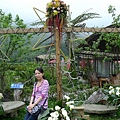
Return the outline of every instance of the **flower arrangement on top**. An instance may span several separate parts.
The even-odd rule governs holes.
[[[67,13],[68,9],[66,5],[63,1],[59,0],[52,0],[51,2],[47,3],[46,12],[47,12],[46,15],[47,19],[47,23],[45,23],[49,26],[55,26],[55,25],[59,27],[60,29],[62,27],[67,16]]]

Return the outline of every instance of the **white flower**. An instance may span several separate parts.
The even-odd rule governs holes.
[[[50,116],[52,116],[47,119],[49,120],[59,120],[57,119],[64,120],[70,120],[69,114],[73,111],[71,111],[74,107],[74,101],[68,101],[68,100],[71,98],[65,95],[64,97],[65,101],[66,101],[68,102],[65,102],[65,107],[63,107],[63,108],[58,105],[56,105],[54,110],[56,111],[50,113]],[[67,109],[65,108],[69,107],[69,109]],[[69,110],[69,111],[68,112],[68,110]]]
[[[118,92],[117,90],[116,95],[119,96],[120,94],[119,90]]]
[[[49,117],[48,120],[53,120],[53,118],[51,117]]]
[[[53,112],[50,114],[52,118],[58,118],[59,114],[58,111],[54,111],[56,112]]]
[[[59,106],[55,106],[55,110],[60,110],[60,107]]]
[[[69,105],[71,111],[74,107],[74,105]]]
[[[49,117],[48,120],[58,120],[58,118],[56,117]]]
[[[111,89],[109,92],[110,95],[115,93],[114,89]]]
[[[62,111],[62,115],[65,117],[68,116],[67,112],[64,108]]]
[[[3,97],[3,94],[1,92],[0,94],[0,99],[4,98]]]
[[[60,10],[59,6],[57,9],[58,10]]]
[[[69,116],[66,116],[66,120],[70,120]]]
[[[50,117],[54,117],[55,115],[55,113],[53,112],[49,114],[52,116]]]
[[[71,98],[70,97],[65,95],[64,97],[67,101]]]
[[[68,101],[70,102],[66,102],[66,103],[68,106],[75,103],[73,102],[75,101]]]
[[[62,108],[61,111],[64,111],[65,109],[66,108]]]
[[[51,8],[54,10],[55,8],[56,7]]]
[[[54,112],[57,118],[59,115],[58,111],[57,111]]]
[[[49,109],[53,110],[55,109],[51,108]]]
[[[109,89],[113,89],[112,85],[111,87],[110,85]]]
[[[120,88],[120,87],[116,87],[116,88],[119,92]]]

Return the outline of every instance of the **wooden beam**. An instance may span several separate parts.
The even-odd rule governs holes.
[[[113,32],[117,33],[115,32],[120,32],[120,28],[92,28],[94,27],[90,28],[78,27],[68,27],[70,28],[65,28],[65,31],[68,32],[99,32],[104,33]]]
[[[4,28],[5,29],[0,29],[0,34],[16,34],[29,33],[45,33],[50,32],[48,28],[14,28],[10,29]]]
[[[55,35],[56,45],[56,75],[57,89],[57,100],[62,100],[62,86],[61,73],[60,60],[60,36],[59,32],[60,32],[58,28],[56,26],[54,30],[55,31]]]
[[[41,28],[8,28],[0,29],[0,34],[15,34],[19,33],[17,34],[28,33],[47,33],[52,31],[49,31],[49,27],[44,27],[46,28],[43,27]],[[108,33],[112,32],[117,33],[118,32],[119,33],[120,32],[120,28],[92,28],[94,27],[90,28],[78,27],[64,27],[63,32],[93,32],[94,33],[95,32]]]

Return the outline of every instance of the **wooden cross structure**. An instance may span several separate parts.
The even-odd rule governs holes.
[[[60,100],[62,99],[62,84],[61,75],[60,60],[60,40],[59,31],[57,27],[56,27],[54,28],[53,28],[55,33],[56,47],[56,75],[57,81],[56,79],[57,83],[57,99]],[[4,28],[6,29],[0,29],[0,34],[15,34],[30,33],[48,33],[50,32],[48,28],[46,27],[47,28],[42,27],[44,28],[16,28],[10,29]],[[67,28],[63,28],[63,32],[107,32],[105,33],[112,32],[120,32],[120,28],[91,28],[75,27],[65,27]]]
[[[55,32],[56,48],[56,75],[57,81],[56,79],[57,83],[57,98],[58,100],[62,100],[62,85],[61,74],[60,59],[60,40],[59,31],[57,27],[54,27],[53,30]],[[15,34],[30,33],[48,33],[50,32],[48,27],[44,28],[44,27],[40,28],[13,28],[9,29],[5,28],[4,29],[0,29],[0,34]],[[64,27],[62,31],[65,32],[94,32],[92,33],[97,32],[102,33],[102,32],[106,33],[113,32],[117,33],[120,32],[120,28],[87,28],[83,27],[85,28],[81,27]]]

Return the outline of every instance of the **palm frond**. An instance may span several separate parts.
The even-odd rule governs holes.
[[[97,13],[87,13],[80,15],[75,18],[76,19],[71,20],[71,22],[73,26],[86,20],[96,18],[100,18],[100,15]]]
[[[42,24],[46,22],[44,21],[37,21],[39,22],[34,22],[30,24],[31,26],[42,25],[44,25]]]

